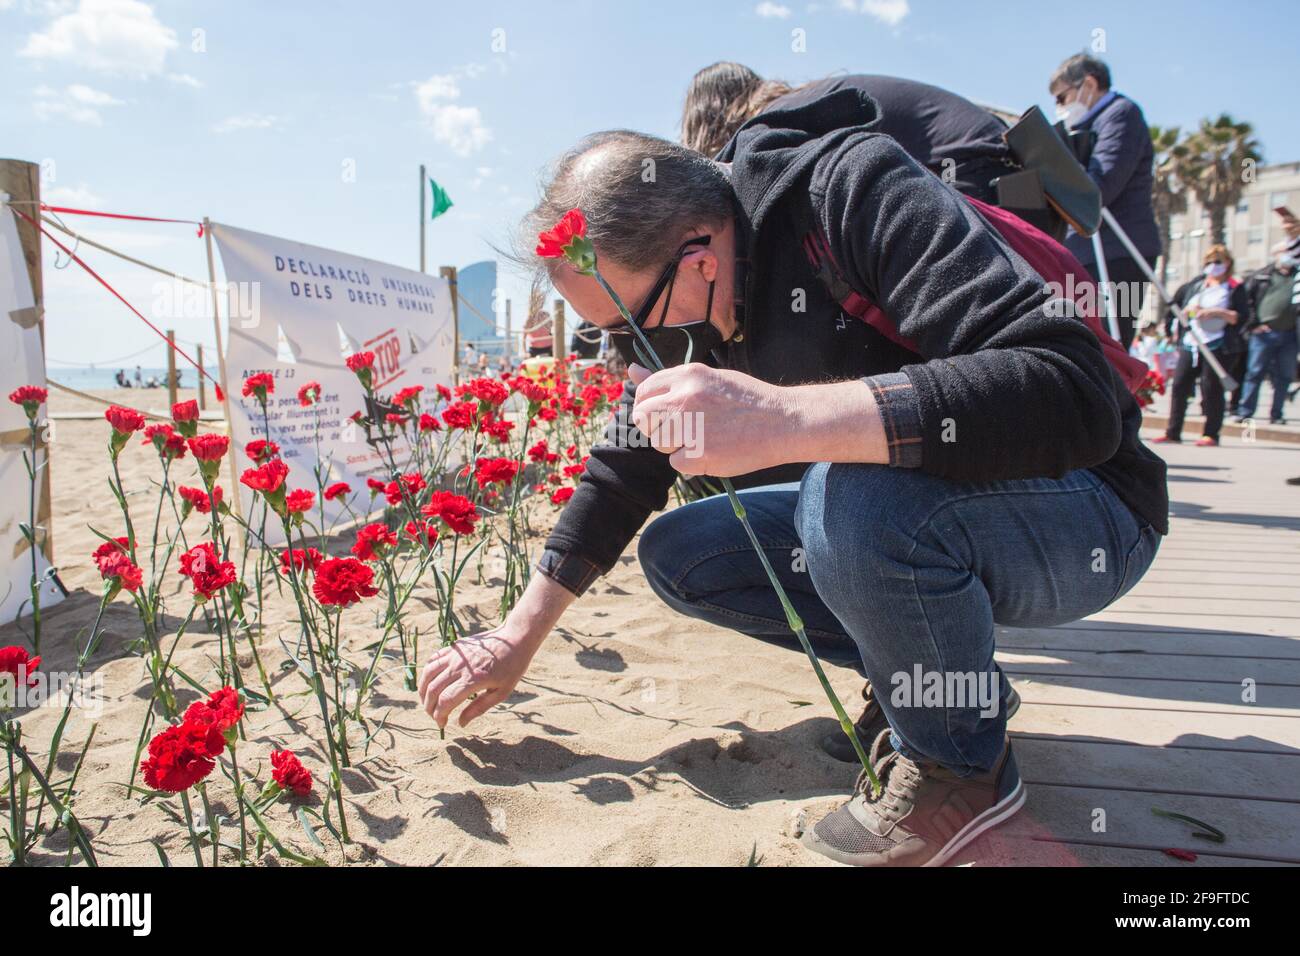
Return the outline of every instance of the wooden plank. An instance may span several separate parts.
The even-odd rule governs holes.
[[[1175,680],[1161,681],[1139,678],[1074,676],[1069,674],[1012,679],[1015,686],[1026,701],[1094,707],[1131,708],[1145,710],[1187,711],[1245,715],[1253,714],[1289,718],[1300,733],[1300,687],[1259,687],[1257,704],[1249,705],[1241,703],[1241,686],[1238,682],[1216,683]]]
[[[1202,868],[1278,866],[1277,862],[1237,858],[1229,856],[1201,856],[1193,863],[1178,860],[1162,852],[1103,844],[1068,843],[1026,838],[999,828],[970,844],[949,865],[983,867],[1015,866],[1019,867],[1102,866],[1134,868],[1191,866]]]
[[[1173,680],[1215,684],[1229,684],[1239,692],[1242,679],[1249,677],[1255,680],[1262,697],[1264,688],[1284,687],[1300,688],[1300,660],[1272,660],[1267,662],[1245,657],[1097,653],[1089,650],[1071,650],[1037,651],[1030,649],[998,651],[995,657],[1005,673],[1013,677],[1035,675],[1074,679],[1086,676],[1122,679]]]
[[[1119,630],[1106,630],[1069,627],[1049,629],[1000,629],[996,637],[997,648],[1010,651],[1037,650],[1053,652],[1090,651],[1096,654],[1146,654],[1160,657],[1186,655],[1242,657],[1258,660],[1300,660],[1300,637],[1250,634],[1231,634],[1155,628]]]
[[[1087,620],[1100,623],[1132,625],[1192,627],[1201,630],[1214,630],[1226,632],[1244,631],[1277,635],[1300,636],[1300,621],[1262,616],[1258,617],[1244,617],[1240,615],[1224,615],[1208,611],[1185,611],[1175,615],[1168,611],[1134,610],[1120,608],[1106,610],[1092,616]]]
[[[1300,752],[1284,755],[1224,750],[1209,753],[1199,748],[1137,746],[1106,741],[1064,741],[1049,737],[1016,735],[1013,745],[1021,773],[1027,785],[1038,783],[1155,793],[1169,792],[1238,799],[1261,799],[1300,805]]]
[[[1174,710],[1133,706],[1091,705],[1087,702],[1045,702],[1023,697],[1037,688],[1013,681],[1025,701],[1008,726],[1012,735],[1033,734],[1061,740],[1098,740],[1154,746],[1174,745],[1194,749],[1291,754],[1300,750],[1300,722],[1291,717],[1239,712],[1223,713],[1200,710]]]

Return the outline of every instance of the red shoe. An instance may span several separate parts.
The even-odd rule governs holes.
[[[1214,447],[1219,445],[1219,439],[1216,437],[1206,436],[1202,435],[1194,444],[1198,447]]]
[[[1150,440],[1153,444],[1174,443],[1181,443],[1181,438],[1172,438],[1167,435],[1161,435]]]

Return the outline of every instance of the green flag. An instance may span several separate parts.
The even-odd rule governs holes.
[[[444,190],[430,177],[429,182],[432,194],[432,210],[431,219],[435,219],[452,207],[453,202]]]

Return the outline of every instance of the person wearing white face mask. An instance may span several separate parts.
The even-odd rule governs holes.
[[[1244,350],[1239,329],[1248,324],[1251,313],[1250,300],[1245,286],[1232,276],[1233,258],[1224,245],[1215,244],[1204,255],[1202,274],[1179,288],[1173,298],[1200,332],[1200,338],[1225,366]],[[1201,359],[1195,337],[1190,330],[1178,328],[1171,309],[1166,320],[1170,337],[1178,339],[1181,346],[1171,388],[1171,401],[1166,434],[1155,439],[1155,443],[1180,442],[1186,409],[1199,376],[1205,422],[1202,437],[1195,442],[1197,446],[1217,446],[1225,410],[1225,396],[1222,383],[1211,367]]]
[[[1239,422],[1254,417],[1263,379],[1270,379],[1273,389],[1269,424],[1283,424],[1285,402],[1296,371],[1297,354],[1300,344],[1297,338],[1297,299],[1300,290],[1296,272],[1298,263],[1296,252],[1288,248],[1288,242],[1284,240],[1274,248],[1275,262],[1247,277],[1245,284],[1252,306],[1253,320],[1244,330],[1248,343],[1247,369],[1236,414]],[[1299,239],[1290,245],[1300,245]]]
[[[1103,61],[1084,53],[1066,59],[1053,74],[1048,88],[1057,106],[1057,118],[1074,131],[1095,131],[1096,139],[1087,166],[1088,174],[1099,187],[1103,202],[1152,268],[1160,251],[1160,240],[1152,203],[1153,151],[1149,130],[1140,108],[1131,99],[1111,89],[1110,70]],[[1132,345],[1135,320],[1139,317],[1146,292],[1145,276],[1113,231],[1103,226],[1101,233],[1104,259],[1108,277],[1118,293],[1114,298],[1121,338],[1126,349]],[[1100,281],[1099,271],[1092,239],[1070,231],[1064,245],[1093,275],[1078,277],[1079,281]]]

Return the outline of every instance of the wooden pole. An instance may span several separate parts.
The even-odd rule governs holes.
[[[566,357],[567,352],[565,334],[565,303],[563,299],[556,298],[554,302],[553,319],[553,345],[552,350],[554,359],[558,362]]]
[[[420,218],[419,241],[419,269],[423,274],[426,270],[426,168],[422,163],[419,168],[420,188],[419,214]]]
[[[218,289],[216,277],[211,222],[206,216],[203,222],[209,278],[209,286],[213,311],[213,324],[218,362],[218,374],[223,410],[227,425],[227,434],[233,439],[233,420],[230,410],[230,392],[225,353],[223,348],[220,322]],[[240,486],[236,469],[236,455],[232,451],[226,455],[233,507],[237,516],[243,518]],[[241,526],[239,532],[242,547],[244,534]]]
[[[0,159],[0,193],[7,193],[12,202],[26,215],[39,222],[40,212],[40,166],[35,163],[12,159]],[[41,364],[44,372],[45,337],[41,245],[41,235],[39,229],[19,216],[14,216],[19,242],[26,266],[33,295],[34,309],[41,346]],[[54,560],[52,537],[51,489],[48,450],[46,445],[45,467],[42,469],[37,507],[36,522],[43,534],[36,539],[42,544],[45,558],[52,564]],[[5,385],[7,392],[11,385]]]
[[[169,346],[167,353],[167,368],[168,408],[174,407],[178,400],[178,393],[175,354],[175,331],[169,329],[166,333]]]
[[[198,377],[198,395],[197,399],[200,412],[206,410],[206,396],[205,379],[204,375],[200,373]],[[203,348],[202,344],[197,344],[197,363],[200,369],[204,368]]]
[[[460,373],[460,341],[459,318],[459,301],[457,275],[457,268],[453,266],[441,266],[439,272],[440,276],[448,280],[451,297],[454,341],[452,361],[453,383],[458,385]]]

